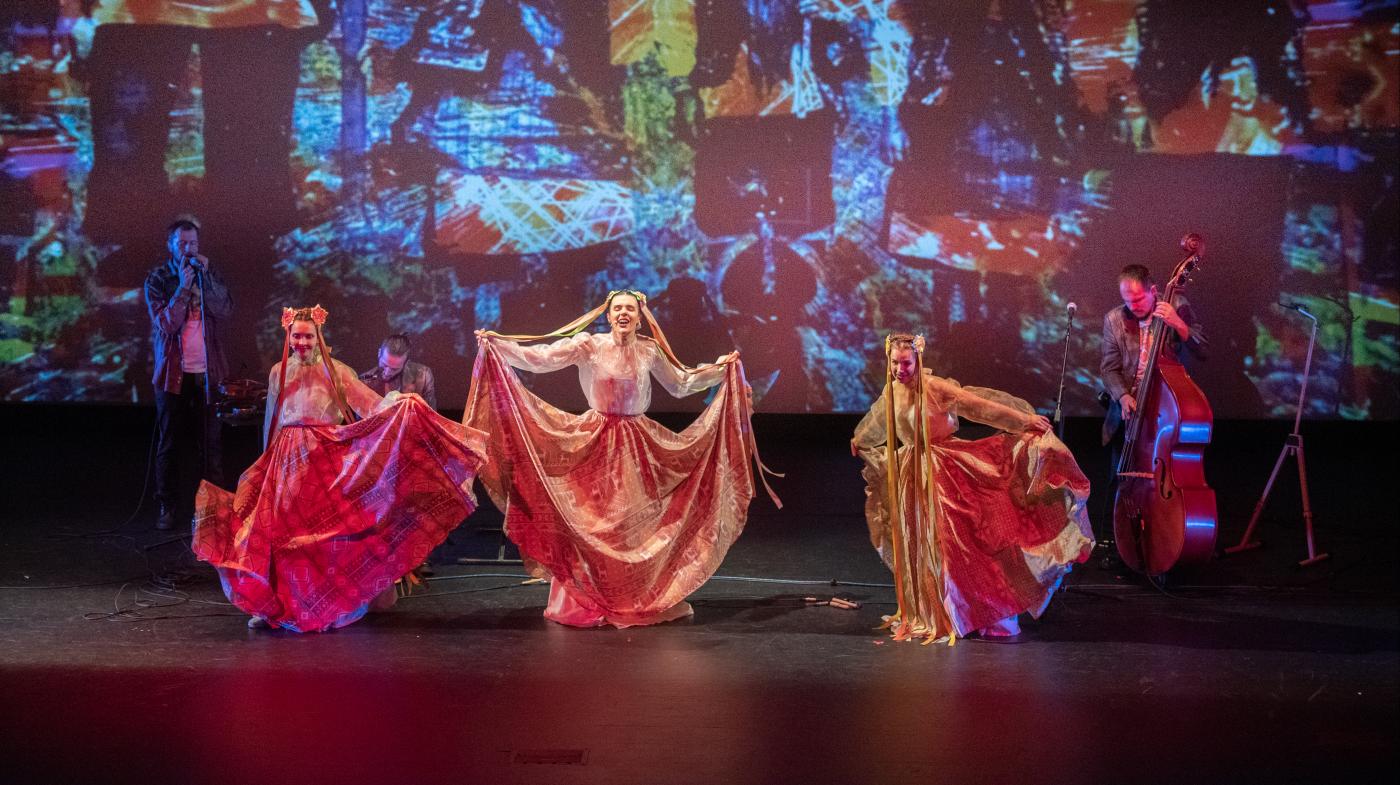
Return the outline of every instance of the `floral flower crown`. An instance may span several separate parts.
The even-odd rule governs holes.
[[[645,304],[647,300],[647,296],[641,291],[629,289],[618,289],[609,291],[603,302],[610,304],[613,298],[618,295],[627,294],[636,298],[641,304]]]
[[[907,335],[891,334],[885,338],[886,351],[887,355],[892,346],[897,343],[909,343],[915,352],[921,355],[925,349],[926,341],[924,335],[917,335],[911,336]]]
[[[318,327],[323,326],[328,316],[328,311],[318,304],[309,308],[294,308],[284,307],[281,316],[281,325],[284,330],[289,329],[292,323],[297,320],[299,314],[305,314],[309,312],[310,318]]]

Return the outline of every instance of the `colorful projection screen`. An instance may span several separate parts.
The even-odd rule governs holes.
[[[1221,417],[1292,417],[1311,323],[1279,302],[1300,304],[1320,320],[1308,416],[1393,419],[1399,416],[1397,129],[1400,125],[1400,30],[1396,2],[1239,0],[32,0],[0,4],[0,395],[6,401],[142,402],[152,398],[150,332],[140,285],[164,255],[164,227],[183,213],[199,218],[202,247],[233,290],[236,316],[224,332],[234,374],[261,379],[280,353],[279,307],[320,302],[332,312],[328,338],[342,361],[368,370],[384,335],[406,331],[437,376],[440,406],[461,407],[467,395],[476,328],[538,334],[562,325],[622,286],[645,290],[680,357],[695,364],[739,348],[761,412],[848,412],[866,409],[882,380],[882,336],[893,330],[926,334],[929,366],[964,383],[1004,388],[1049,411],[1056,393],[1071,301],[1067,412],[1095,415],[1101,317],[1118,304],[1117,270],[1141,262],[1165,279],[1187,231],[1206,238],[1206,258],[1187,294],[1209,334],[1211,357],[1190,367]],[[576,380],[566,372],[533,378],[534,389],[562,406],[583,407]],[[661,395],[656,408],[694,408]]]

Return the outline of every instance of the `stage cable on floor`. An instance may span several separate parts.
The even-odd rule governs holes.
[[[228,607],[233,607],[230,602],[198,599],[183,591],[150,583],[139,586],[134,590],[129,604],[122,604],[127,589],[135,582],[127,582],[119,589],[113,600],[113,610],[109,612],[92,612],[84,614],[83,619],[92,621],[137,622],[179,619],[204,618],[222,616],[244,616],[240,613],[166,614],[150,615],[144,611],[165,609],[188,604],[195,604]]]
[[[808,585],[857,587],[862,588],[894,588],[894,584],[848,581],[834,578],[826,580],[806,579],[764,578],[765,577],[744,576],[714,575],[711,580],[760,583],[768,584]]]
[[[129,584],[142,578],[137,577],[85,583],[58,585],[18,585],[0,586],[0,591],[19,590],[64,590],[105,586],[121,583]]]
[[[414,599],[429,598],[496,591],[540,584],[544,582],[525,576],[501,576],[505,577],[523,577],[527,580],[504,584],[446,591],[431,591],[420,594],[410,594],[400,598],[400,601]],[[427,580],[436,580],[434,577]],[[472,576],[476,577],[487,577],[485,576]],[[466,577],[464,576],[452,576],[456,577]]]
[[[767,584],[827,586],[840,586],[864,588],[893,588],[893,584],[847,581],[839,579],[801,579],[771,578],[751,576],[714,575],[709,580],[718,581],[747,582]],[[428,582],[490,577],[501,578],[514,578],[527,579],[533,577],[526,574],[498,573],[468,573],[455,575],[439,575],[427,578]]]

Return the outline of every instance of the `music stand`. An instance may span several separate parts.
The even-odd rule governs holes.
[[[1318,554],[1315,549],[1313,523],[1305,466],[1304,444],[1300,431],[1301,418],[1303,413],[1318,325],[1318,319],[1298,304],[1284,306],[1295,310],[1312,321],[1310,339],[1293,431],[1286,437],[1284,445],[1263,491],[1255,507],[1245,533],[1237,545],[1225,549],[1225,554],[1232,554],[1259,547],[1263,542],[1251,539],[1271,491],[1285,460],[1291,455],[1296,457],[1300,484],[1302,510],[1305,524],[1308,558],[1298,562],[1299,566],[1308,566],[1329,558],[1327,553]]]

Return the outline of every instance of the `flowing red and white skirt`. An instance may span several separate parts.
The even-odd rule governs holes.
[[[228,599],[240,609],[275,626],[301,632],[320,631],[352,624],[366,613],[372,600],[418,566],[476,506],[470,486],[484,459],[484,434],[439,416],[419,398],[410,395],[363,420],[347,425],[283,426],[265,452],[241,477],[234,494],[204,482],[197,496],[193,548],[196,555],[216,568]]]
[[[487,346],[478,357],[465,422],[490,434],[488,464],[482,469],[481,480],[505,515],[505,531],[524,556],[552,577],[546,618],[573,626],[629,626],[659,623],[691,614],[686,598],[712,576],[744,527],[754,491],[752,439],[741,369],[734,363],[706,409],[683,431],[676,433],[645,416],[606,415],[592,410],[578,416],[558,410],[525,389],[511,368]]]

